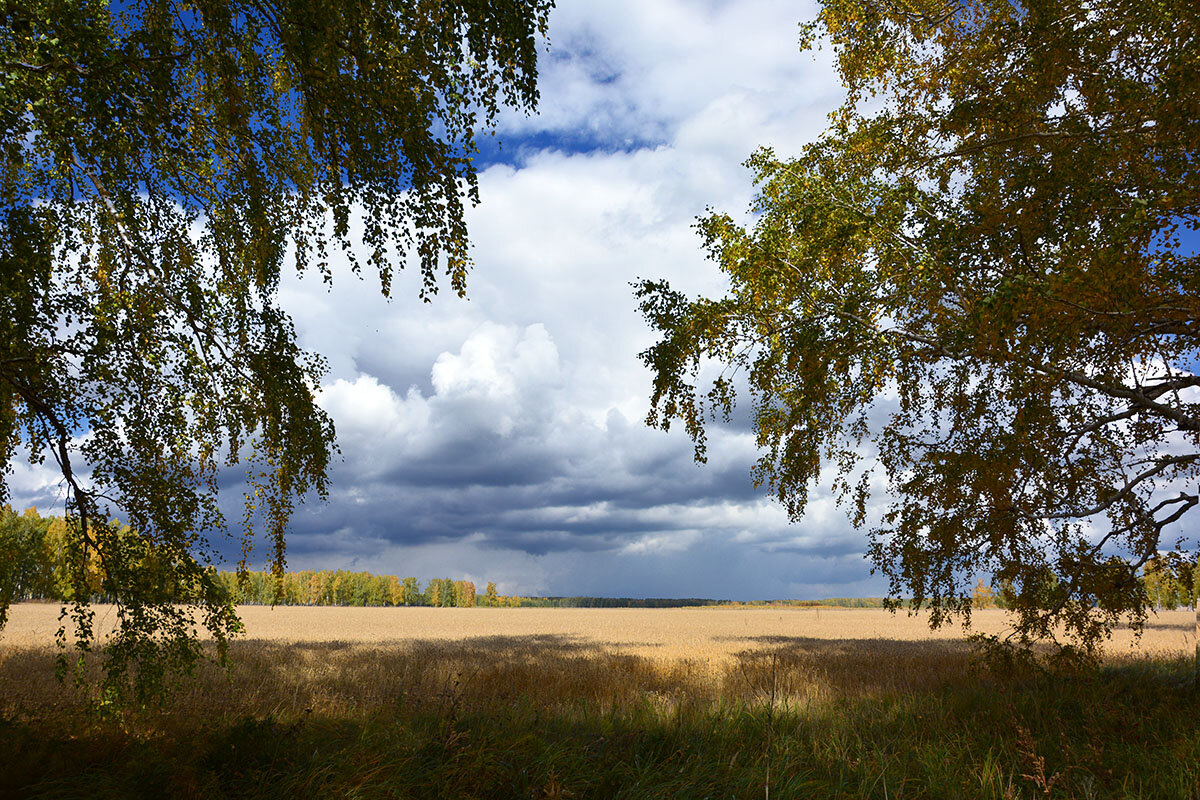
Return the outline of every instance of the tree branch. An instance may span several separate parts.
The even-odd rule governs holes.
[[[1158,126],[1150,125],[1141,125],[1134,127],[1110,127],[1082,132],[1060,131],[1030,131],[962,146],[951,151],[932,155],[924,160],[924,164],[943,159],[959,157],[1030,139],[1060,139],[1085,138],[1113,134],[1124,134],[1139,135],[1156,132]]]
[[[1125,486],[1101,502],[1090,508],[1039,515],[1042,519],[1080,519],[1093,516],[1110,508],[1118,502],[1130,496],[1135,488],[1146,480],[1160,474],[1172,466],[1200,461],[1200,452],[1182,455],[1166,457],[1155,461],[1155,466],[1140,473],[1130,480],[1126,481]]]

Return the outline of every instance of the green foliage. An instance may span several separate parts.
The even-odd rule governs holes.
[[[416,578],[407,578],[402,584],[396,576],[338,570],[305,570],[277,576],[270,572],[247,571],[243,573],[225,572],[218,573],[218,579],[229,598],[237,604],[323,606],[387,606],[424,605],[424,597],[418,592]]]
[[[1194,579],[1195,575],[1195,563],[1178,553],[1172,552],[1157,556],[1149,560],[1144,567],[1142,581],[1150,607],[1171,610],[1181,607],[1190,607],[1195,605],[1196,599]]]
[[[1184,549],[1173,526],[1200,501],[1194,485],[1200,468],[1200,378],[1190,371],[1200,358],[1200,256],[1179,249],[1179,232],[1200,229],[1200,63],[1194,46],[1200,25],[1193,3],[1055,0],[1035,3],[823,0],[818,25],[805,27],[807,40],[831,43],[849,96],[822,137],[791,159],[762,148],[747,161],[759,188],[749,229],[720,212],[702,217],[697,229],[732,288],[724,298],[690,300],[663,282],[640,282],[641,310],[662,338],[642,356],[655,375],[649,424],[683,423],[703,461],[707,421],[731,413],[736,373],[745,372],[760,457],[754,473],[799,520],[817,477],[829,474],[855,525],[869,525],[871,563],[939,624],[972,610],[971,578],[986,573],[1005,586],[1023,641],[1066,635],[1090,650],[1120,618],[1140,624],[1148,602],[1137,571],[1162,551]],[[869,501],[875,478],[884,478],[889,505],[874,516]],[[725,369],[712,381],[700,368],[714,360]]]
[[[416,577],[407,577],[403,580],[402,587],[402,603],[405,605],[418,605],[422,597]]]
[[[529,111],[536,105],[536,38],[545,33],[551,0],[247,3],[240,0],[141,0],[113,5],[104,0],[0,2],[0,464],[52,454],[67,490],[67,574],[77,646],[89,646],[89,572],[97,560],[106,579],[101,591],[119,602],[117,638],[107,651],[115,692],[158,679],[158,663],[189,663],[195,654],[194,616],[223,644],[238,628],[232,609],[214,600],[207,534],[226,529],[217,500],[218,474],[240,463],[247,473],[243,527],[248,553],[258,531],[269,539],[276,581],[283,572],[286,525],[294,502],[308,493],[323,498],[334,430],[313,396],[324,366],[319,355],[303,352],[276,295],[284,265],[316,270],[329,281],[329,248],[342,248],[356,269],[371,268],[389,295],[395,271],[410,263],[419,273],[425,300],[437,291],[440,272],[461,296],[469,265],[464,206],[479,201],[472,156],[477,131],[489,129],[503,104]],[[119,509],[137,534],[110,530],[103,522]],[[9,490],[0,469],[0,503]]]
[[[52,595],[55,589],[47,532],[50,522],[41,520],[33,509],[23,515],[17,516],[8,505],[0,509],[0,628],[6,623],[9,604],[13,602]]]
[[[426,605],[437,607],[450,607],[455,605],[454,586],[454,581],[448,578],[432,579],[427,586],[424,595]]]

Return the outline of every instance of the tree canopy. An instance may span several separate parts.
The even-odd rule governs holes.
[[[1183,517],[1196,506],[1200,443],[1200,259],[1179,237],[1200,226],[1200,16],[1187,0],[891,1],[822,0],[818,21],[801,26],[804,45],[831,46],[848,95],[821,138],[790,159],[763,148],[748,159],[758,187],[749,225],[712,211],[697,222],[708,253],[730,280],[726,297],[689,299],[663,282],[646,280],[636,286],[644,315],[661,337],[642,357],[654,373],[650,425],[685,424],[704,459],[705,425],[731,409],[744,373],[760,455],[755,474],[799,521],[814,482],[828,475],[856,525],[869,526],[869,556],[892,589],[929,608],[934,625],[970,612],[973,583],[982,574],[1011,589],[1022,642],[1046,636],[1093,647],[1118,619],[1143,620],[1148,598],[1136,572],[1153,558],[1181,560]],[[713,359],[724,367],[715,379],[703,368]]]
[[[88,563],[102,561],[106,594],[120,601],[120,628],[106,651],[113,687],[152,675],[147,665],[188,664],[198,653],[192,615],[171,602],[181,596],[201,606],[201,618],[222,645],[238,624],[231,607],[218,598],[203,566],[212,549],[204,534],[226,527],[217,494],[219,480],[245,468],[245,549],[262,532],[272,544],[274,570],[283,573],[285,525],[295,502],[311,492],[323,497],[335,430],[313,398],[323,367],[320,355],[303,352],[276,295],[284,265],[317,271],[329,281],[331,248],[377,274],[387,295],[395,271],[410,263],[422,277],[420,295],[427,300],[444,280],[461,296],[470,262],[463,206],[479,201],[472,159],[478,133],[490,129],[504,105],[530,112],[537,102],[536,55],[553,0],[372,0],[263,2],[151,0],[17,0],[0,3],[0,456],[0,503],[9,495],[8,477],[15,459],[53,457],[64,479],[77,598],[84,598]],[[77,600],[72,613],[79,648],[87,650],[91,618],[85,601]],[[104,521],[120,510],[131,536]],[[164,581],[174,587],[172,596],[154,592]]]

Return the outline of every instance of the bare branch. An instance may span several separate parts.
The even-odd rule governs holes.
[[[1171,456],[1155,460],[1155,466],[1140,473],[1127,481],[1123,487],[1101,502],[1089,508],[1039,515],[1045,519],[1073,519],[1090,517],[1109,509],[1116,503],[1129,497],[1136,488],[1147,480],[1161,474],[1171,467],[1200,461],[1200,453],[1193,453],[1185,455]]]
[[[959,157],[1031,139],[1068,139],[1089,138],[1108,135],[1142,135],[1157,132],[1158,128],[1152,124],[1126,127],[1109,127],[1082,132],[1062,131],[1028,131],[962,146],[951,151],[935,154],[926,159],[925,163],[943,159]]]

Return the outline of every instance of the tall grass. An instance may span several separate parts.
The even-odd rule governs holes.
[[[97,698],[56,683],[46,650],[4,650],[0,664],[0,797],[171,797],[630,798],[751,797],[976,798],[1200,798],[1200,705],[1189,660],[1122,659],[1077,674],[997,674],[973,666],[970,650],[958,642],[840,641],[779,637],[730,661],[664,660],[617,654],[568,636],[525,636],[371,644],[239,642],[230,672],[206,665],[160,708],[97,714]]]

